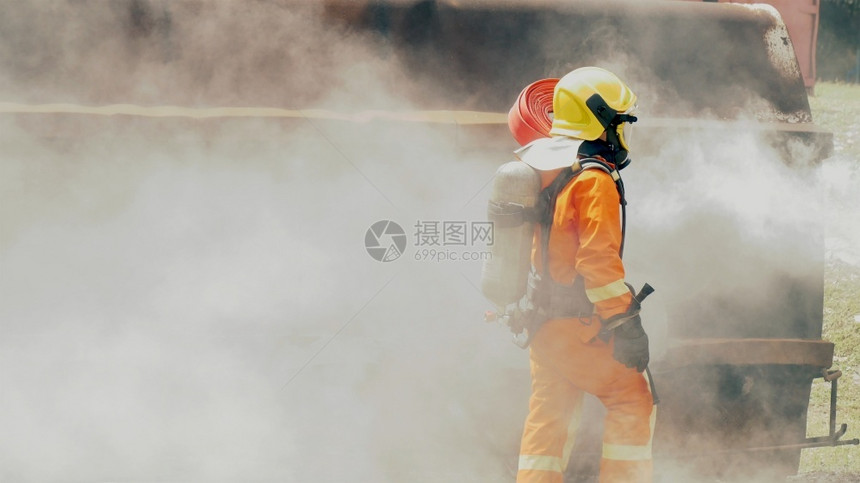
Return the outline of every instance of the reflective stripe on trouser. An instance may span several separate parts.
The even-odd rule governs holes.
[[[533,483],[561,483],[575,439],[576,432],[579,427],[582,404],[583,392],[568,383],[554,374],[542,371],[532,363],[532,393],[529,404],[530,410],[525,425],[520,452],[517,481]]]
[[[652,405],[649,419],[649,435],[646,443],[642,444],[642,438],[627,438],[627,444],[615,443],[608,442],[612,437],[617,435],[618,431],[605,430],[601,462],[600,482],[650,482],[652,478],[652,447],[653,435],[656,419],[657,407]],[[606,426],[609,426],[611,415],[607,414]],[[630,444],[631,439],[634,444]]]
[[[598,340],[583,342],[578,332],[582,326],[578,321],[569,319],[555,319],[546,323],[536,335],[530,347],[531,360],[532,392],[520,450],[520,464],[517,477],[517,483],[561,483],[579,424],[579,415],[582,405],[583,392],[588,392],[598,397],[608,410],[604,424],[604,451],[600,463],[600,482],[650,482],[652,478],[651,439],[655,414],[648,382],[645,375],[623,366],[612,358],[612,346]]]

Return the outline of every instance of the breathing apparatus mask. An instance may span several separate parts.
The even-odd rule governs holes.
[[[632,132],[632,126],[638,119],[634,114],[636,105],[622,113],[611,108],[599,94],[595,93],[586,100],[586,105],[605,129],[606,135],[606,144],[610,155],[613,159],[606,160],[614,164],[619,171],[628,166],[632,161],[629,155],[629,142]]]

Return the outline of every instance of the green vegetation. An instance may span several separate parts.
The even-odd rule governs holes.
[[[860,438],[860,353],[857,349],[860,345],[860,267],[829,256],[825,270],[824,317],[823,338],[835,343],[835,350],[833,368],[841,370],[843,374],[839,381],[837,424],[848,423],[848,432],[842,439]],[[814,119],[822,127],[834,132],[835,156],[860,164],[860,85],[849,85],[818,82],[815,89],[815,96],[810,98]],[[802,451],[800,474],[860,475],[860,447],[848,446],[808,449]],[[827,435],[830,392],[830,384],[818,378],[814,383],[808,414],[807,435],[812,436]]]
[[[860,82],[860,20],[860,0],[823,0],[820,4],[819,27],[816,52],[817,78],[837,81]]]
[[[818,81],[814,87],[815,95],[810,96],[809,100],[815,123],[821,127],[834,133],[835,155],[848,157],[860,162],[860,85],[823,82]]]
[[[836,344],[833,368],[841,370],[843,374],[839,381],[837,424],[846,423],[849,430],[843,439],[860,438],[860,353],[856,350],[860,340],[859,324],[855,319],[860,313],[860,268],[849,266],[843,263],[827,263],[825,287],[824,338]],[[860,447],[848,446],[807,449],[802,451],[800,473],[843,473],[860,474]],[[830,384],[818,379],[814,382],[808,414],[807,435],[812,436],[827,435],[830,394]]]

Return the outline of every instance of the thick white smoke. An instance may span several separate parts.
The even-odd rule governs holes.
[[[416,220],[482,220],[485,199],[478,196],[495,167],[452,143],[457,127],[389,123],[356,124],[317,120],[204,120],[19,115],[4,119],[2,271],[2,424],[0,480],[215,479],[274,479],[284,481],[400,481],[431,473],[446,481],[470,474],[499,479],[514,448],[524,401],[493,400],[511,381],[487,380],[512,355],[503,333],[479,322],[485,304],[473,281],[481,262],[454,263],[445,268],[403,257],[399,265],[376,262],[364,251],[365,230],[381,218],[402,223],[412,244]],[[311,106],[347,112],[358,103],[391,110],[412,108],[391,90],[402,80],[394,59],[382,61],[364,54],[361,42],[343,41],[286,10],[264,5],[214,4],[196,12],[199,23],[174,12],[172,46],[123,38],[122,13],[96,4],[23,4],[15,10],[35,32],[14,34],[25,39],[41,39],[60,56],[44,68],[69,72],[70,80],[26,79],[27,69],[13,68],[2,76],[6,101],[35,103],[64,102],[306,107],[275,90],[282,82],[324,86]],[[120,42],[104,44],[87,55],[62,45],[87,27],[111,25],[106,16],[119,24],[101,33]],[[295,56],[287,71],[267,72],[266,56],[284,54]],[[189,68],[168,70],[162,54]],[[517,421],[517,426],[495,428],[499,419]],[[243,35],[251,23],[259,28],[255,36]],[[475,347],[474,339],[489,337],[490,344]],[[103,77],[110,89],[96,88]]]
[[[826,245],[828,259],[837,260],[855,267],[860,267],[860,223],[857,218],[856,210],[860,203],[860,192],[856,188],[860,174],[860,170],[857,159],[853,159],[845,155],[838,155],[828,160],[824,165],[822,171],[822,179],[827,189],[825,198],[827,231]],[[855,124],[852,128],[856,132],[860,127]]]

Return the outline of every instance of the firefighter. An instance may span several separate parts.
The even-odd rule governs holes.
[[[574,70],[560,79],[553,90],[553,119],[549,137],[534,141],[516,151],[518,158],[541,173],[543,207],[549,212],[542,227],[536,228],[532,251],[531,303],[546,316],[532,336],[529,347],[532,390],[521,442],[517,479],[519,483],[562,482],[578,425],[584,393],[595,395],[606,407],[600,474],[600,482],[647,482],[652,480],[651,443],[656,414],[646,370],[649,358],[648,340],[639,315],[639,304],[626,280],[621,256],[623,248],[623,186],[617,171],[630,163],[624,129],[636,119],[632,114],[637,98],[627,85],[611,72],[593,66]],[[582,169],[588,163],[601,169]]]

